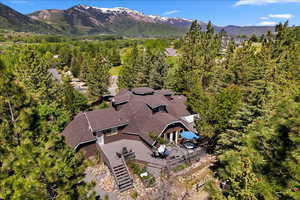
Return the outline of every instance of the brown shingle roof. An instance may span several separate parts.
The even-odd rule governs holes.
[[[78,115],[66,128],[63,133],[66,137],[66,142],[73,146],[86,140],[90,140],[94,137],[89,128],[89,123],[93,132],[97,131],[123,125],[128,124],[122,131],[124,133],[136,134],[150,144],[154,143],[148,134],[151,132],[159,134],[165,129],[168,124],[176,122],[180,122],[187,126],[187,124],[183,120],[179,119],[184,116],[190,115],[184,103],[187,99],[183,96],[173,96],[172,101],[164,96],[170,92],[166,90],[161,90],[153,92],[154,90],[147,88],[137,88],[132,90],[139,94],[138,96],[133,92],[126,90],[121,91],[115,98],[120,99],[128,99],[128,102],[124,104],[116,110],[113,108],[91,111],[86,113],[86,117],[82,114]],[[160,105],[166,105],[166,111],[153,112],[155,111],[152,109]]]
[[[156,94],[153,95],[145,96],[145,103],[151,107],[152,109],[157,107],[163,105],[167,106],[168,104],[168,100],[160,95]]]
[[[163,89],[159,90],[156,90],[155,93],[160,94],[167,96],[169,96],[173,95],[173,92],[171,90],[167,89]]]
[[[132,89],[132,92],[137,95],[142,95],[153,94],[154,92],[155,91],[151,88],[147,87],[138,87],[140,88],[136,88]]]
[[[112,108],[107,108],[109,109],[104,109],[87,112],[86,115],[89,122],[94,133],[95,132],[102,130],[127,124],[128,122],[128,120],[122,117],[119,112]]]
[[[91,131],[89,129],[89,125],[84,114],[82,113],[80,113],[69,123],[62,133],[63,136],[65,137],[66,143],[73,147],[75,147],[79,144],[84,142],[93,140],[96,138],[95,137]]]
[[[132,94],[130,91],[126,90],[123,90],[113,98],[114,103],[117,104],[121,104],[129,101]]]

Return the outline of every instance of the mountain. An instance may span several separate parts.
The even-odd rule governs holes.
[[[191,24],[192,20],[180,18],[172,18],[150,15],[146,15],[140,12],[126,8],[117,7],[115,8],[100,8],[84,5],[78,5],[66,10],[51,9],[38,11],[27,15],[33,19],[39,20],[54,26],[64,32],[67,32],[73,34],[92,34],[96,33],[113,34],[119,34],[127,36],[159,36],[163,35],[168,36],[175,36],[184,34]],[[243,27],[239,26],[228,26],[224,27],[214,26],[217,32],[223,29],[230,35],[250,35],[254,33],[260,35],[270,30],[274,32],[274,27],[262,26],[247,26]],[[204,30],[206,27],[206,22],[198,21]]]
[[[14,10],[9,7],[5,5],[0,3],[0,29],[5,29],[17,31],[31,32],[44,33],[58,33],[59,31],[51,26],[38,20],[35,20]]]
[[[145,15],[137,11],[131,10],[127,8],[100,8],[83,5],[78,5],[66,10],[48,9],[50,10],[42,10],[29,14],[28,16],[35,20],[39,20],[55,27],[65,32],[73,34],[93,34],[97,33],[110,34],[121,34],[127,36],[148,36],[163,35],[170,36],[182,35],[187,29],[191,23],[191,20],[189,20],[178,18],[169,18],[150,15]]]
[[[261,35],[266,33],[269,31],[273,32],[275,31],[275,27],[273,26],[238,26],[228,25],[230,26],[221,27],[217,27],[216,29],[217,31],[222,29],[223,27],[228,34],[233,36],[238,35],[251,35],[255,33],[257,35]]]
[[[96,34],[112,34],[135,37],[164,37],[181,36],[186,32],[191,24],[192,20],[180,18],[172,18],[150,15],[146,15],[140,12],[126,8],[116,7],[118,8],[100,8],[84,5],[77,5],[65,10],[52,9],[36,11],[26,16],[0,3],[0,29],[5,29],[17,31],[41,33],[56,33],[77,35]],[[217,32],[223,29],[230,35],[250,35],[254,33],[260,35],[270,30],[274,32],[274,27],[250,26],[241,27],[239,26],[227,26],[225,27],[213,26]],[[199,21],[203,31],[206,27],[206,23]]]

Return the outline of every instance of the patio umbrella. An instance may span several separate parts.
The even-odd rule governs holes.
[[[181,136],[182,138],[191,140],[194,139],[198,139],[201,137],[196,134],[190,131],[183,131],[185,132],[181,132]]]

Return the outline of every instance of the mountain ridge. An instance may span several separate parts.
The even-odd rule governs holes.
[[[33,32],[42,33],[58,33],[58,29],[57,31],[54,27],[48,25],[48,24],[40,22],[18,12],[11,8],[1,3],[0,4],[0,28],[3,29],[7,29],[15,31]]]
[[[120,7],[110,8],[102,8],[81,4],[63,10],[57,9],[49,9],[39,10],[29,14],[24,15],[0,3],[0,22],[6,22],[6,26],[0,25],[0,28],[6,28],[18,31],[28,31],[42,33],[55,33],[77,35],[100,34],[112,34],[125,36],[144,37],[159,37],[163,36],[170,37],[183,35],[189,28],[193,20],[175,17],[174,18],[164,17],[156,15],[147,15],[141,12],[127,8]],[[269,30],[274,32],[274,27],[268,26],[240,26],[230,25],[223,27],[214,25],[215,30],[218,32],[223,29],[230,35],[250,35],[254,33],[258,35],[264,34]],[[16,23],[9,15],[3,15],[3,9],[7,13],[16,13],[18,19]],[[207,23],[200,21],[198,21],[203,31],[206,27]]]

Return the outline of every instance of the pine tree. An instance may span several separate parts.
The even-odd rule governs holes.
[[[183,50],[183,54],[180,61],[180,65],[176,70],[175,74],[175,78],[176,82],[174,90],[181,93],[184,93],[193,84],[190,78],[194,73],[193,71],[197,69],[199,64],[198,52],[199,52],[198,44],[200,40],[201,37],[200,26],[197,21],[194,21],[191,26],[189,31],[186,35],[184,39]]]
[[[87,84],[89,88],[89,94],[94,97],[98,97],[98,98],[104,95],[107,91],[109,84],[110,77],[109,70],[111,66],[111,65],[107,59],[108,58],[106,58],[100,54],[101,55],[96,55],[96,57],[92,59],[90,63],[89,64],[89,74],[87,78]]]
[[[232,83],[236,84],[241,90],[242,98],[242,103],[235,114],[229,122],[228,127],[218,135],[216,142],[216,152],[218,156],[218,175],[222,182],[226,182],[226,186],[220,190],[211,185],[210,190],[213,199],[298,199],[300,178],[295,174],[300,174],[299,162],[299,133],[299,108],[299,78],[298,80],[294,37],[292,29],[288,28],[287,23],[283,24],[279,24],[276,28],[277,34],[273,35],[268,33],[263,39],[261,48],[257,48],[250,42],[243,43],[241,48],[230,51],[224,63],[226,67],[227,75],[223,82]]]
[[[137,78],[138,72],[137,68],[141,67],[141,57],[139,54],[139,52],[137,44],[135,44],[129,53],[129,54],[125,60],[118,79],[118,84],[119,88],[126,88],[131,89],[135,87]]]
[[[64,109],[71,115],[69,116],[73,116],[81,111],[86,109],[87,107],[87,103],[85,97],[80,93],[74,89],[69,80],[65,80],[63,86],[63,92],[64,96],[63,101]]]
[[[86,81],[89,76],[89,63],[90,63],[92,58],[91,57],[89,54],[83,53],[84,60],[83,60],[80,72],[80,79],[84,81]]]
[[[114,47],[111,52],[110,58],[110,62],[111,62],[113,66],[119,66],[121,65],[121,61],[120,52],[116,47]]]
[[[81,67],[83,62],[83,55],[80,53],[73,53],[72,57],[71,62],[70,70],[73,76],[77,78],[80,76]]]
[[[208,88],[210,84],[212,73],[212,69],[216,64],[217,57],[220,53],[221,47],[221,38],[218,34],[214,34],[214,31],[211,23],[208,24],[206,33],[202,32],[201,33],[199,24],[195,20],[192,24],[189,32],[185,35],[182,51],[183,51],[179,66],[176,70],[176,82],[174,90],[178,92],[183,93],[187,91],[189,87],[193,84],[190,77],[196,74],[200,76],[201,84],[204,89]]]
[[[28,93],[18,85],[14,80],[14,75],[10,73],[0,64],[0,110],[1,114],[0,125],[0,142],[1,140],[0,155],[0,199],[94,199],[94,193],[90,191],[92,185],[88,185],[82,181],[84,177],[84,171],[86,164],[83,157],[79,154],[77,156],[73,150],[67,147],[59,133],[54,127],[58,127],[60,132],[63,127],[59,124],[63,116],[59,114],[55,116],[52,114],[57,112],[57,109],[52,112],[48,109],[44,112],[40,112],[36,103],[30,96],[33,93]]]
[[[209,21],[206,28],[207,29],[206,32],[208,35],[213,35],[214,33],[214,29],[212,24],[211,21]]]
[[[152,60],[153,60],[151,63],[151,67],[149,77],[149,82],[148,86],[154,89],[162,89],[164,86],[167,73],[169,69],[169,65],[165,62],[165,56],[160,53],[155,53]]]
[[[47,54],[44,56],[37,54],[36,54],[31,50],[24,50],[21,54],[16,71],[18,75],[19,80],[25,84],[27,88],[28,88],[33,92],[40,92],[36,90],[38,90],[48,86],[46,85],[49,83],[50,75],[47,70],[50,68],[48,60],[52,56]]]

